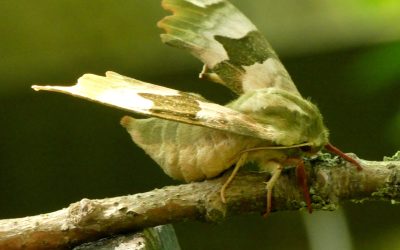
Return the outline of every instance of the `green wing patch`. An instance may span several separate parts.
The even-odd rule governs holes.
[[[173,12],[173,16],[167,16],[157,24],[167,32],[161,35],[162,41],[170,45],[187,50],[205,64],[199,77],[223,84],[239,95],[248,90],[271,87],[276,87],[300,95],[287,72],[279,60],[276,54],[267,41],[257,29],[236,7],[224,0],[163,0],[163,7]]]

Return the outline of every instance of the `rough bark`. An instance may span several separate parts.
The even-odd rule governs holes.
[[[222,203],[219,196],[219,190],[229,174],[212,180],[175,186],[170,186],[139,194],[96,200],[83,199],[70,205],[66,208],[51,213],[22,218],[0,220],[0,249],[60,249],[67,248],[115,234],[130,232],[153,226],[166,224],[184,220],[220,221],[229,216],[248,213],[261,213],[265,212],[266,198],[265,182],[269,179],[269,175],[242,171],[234,180],[226,191],[227,204]],[[334,210],[337,206],[339,201],[348,200],[359,202],[378,200],[385,200],[395,203],[400,201],[400,151],[395,156],[380,162],[360,160],[363,170],[358,172],[353,165],[327,155],[321,155],[315,159],[306,161],[309,177],[309,181],[313,210]],[[273,212],[285,210],[294,210],[304,208],[303,194],[297,183],[294,168],[286,168],[274,188],[273,195]]]

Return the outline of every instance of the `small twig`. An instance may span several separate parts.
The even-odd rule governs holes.
[[[175,186],[170,186],[144,193],[112,198],[92,200],[84,199],[56,212],[23,218],[0,220],[0,249],[55,249],[66,248],[114,234],[124,232],[132,232],[139,229],[185,220],[220,221],[231,215],[251,213],[258,213],[262,214],[265,210],[266,192],[265,183],[270,177],[266,174],[242,172],[232,182],[226,192],[227,204],[222,203],[219,196],[219,192],[229,173],[220,178],[206,181]],[[339,200],[355,200],[359,201],[383,199],[395,202],[400,201],[400,160],[398,156],[388,161],[377,162],[360,160],[363,170],[358,172],[351,164],[322,155],[317,159],[306,161],[309,175],[310,191],[312,198],[312,205],[314,210],[332,210],[336,208]],[[273,194],[273,211],[301,209],[305,206],[302,193],[297,183],[294,169],[289,168],[284,171],[274,187]]]

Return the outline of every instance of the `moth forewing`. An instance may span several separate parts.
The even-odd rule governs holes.
[[[31,86],[36,90],[43,90],[63,93],[86,99],[141,114],[184,123],[212,128],[236,134],[269,140],[273,139],[274,135],[280,134],[285,131],[278,132],[273,126],[260,123],[250,116],[237,111],[228,107],[209,102],[197,94],[188,93],[144,82],[112,72],[107,72],[105,77],[91,74],[86,74],[78,79],[78,84],[71,86]]]
[[[201,60],[205,65],[200,75],[201,78],[205,78],[224,85],[231,89],[235,93],[239,94],[259,88],[278,87],[299,95],[299,92],[271,46],[251,21],[229,2],[224,0],[203,1],[199,0],[163,0],[162,4],[165,9],[172,11],[173,15],[165,17],[157,24],[167,32],[161,35],[162,41],[169,45],[186,50]]]

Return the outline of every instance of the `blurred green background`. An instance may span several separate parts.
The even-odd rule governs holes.
[[[166,14],[157,0],[84,0],[40,0],[36,1],[16,0],[12,1],[0,1],[0,133],[0,218],[20,217],[57,210],[83,198],[102,198],[142,192],[176,183],[163,173],[157,165],[130,141],[129,136],[119,124],[119,118],[128,113],[63,95],[50,93],[36,93],[29,88],[33,84],[71,84],[84,73],[102,74],[109,69],[132,77],[186,91],[197,92],[218,103],[227,103],[233,96],[229,91],[216,84],[197,80],[202,64],[184,52],[163,45],[158,38],[160,31],[154,24]],[[345,152],[356,152],[362,159],[379,160],[385,155],[392,155],[400,145],[400,3],[396,0],[317,1],[313,0],[253,1],[233,1],[259,28],[267,37],[280,56],[302,94],[317,103],[331,132],[331,141]],[[183,249],[316,249],[314,242],[323,239],[313,236],[317,232],[327,232],[330,237],[323,243],[327,250],[348,244],[346,249],[400,249],[400,207],[386,203],[346,204],[337,212],[308,215],[301,212],[288,212],[273,214],[266,222],[258,215],[241,216],[217,225],[189,222],[177,223],[175,227]],[[336,220],[344,222],[336,230],[333,225]]]

